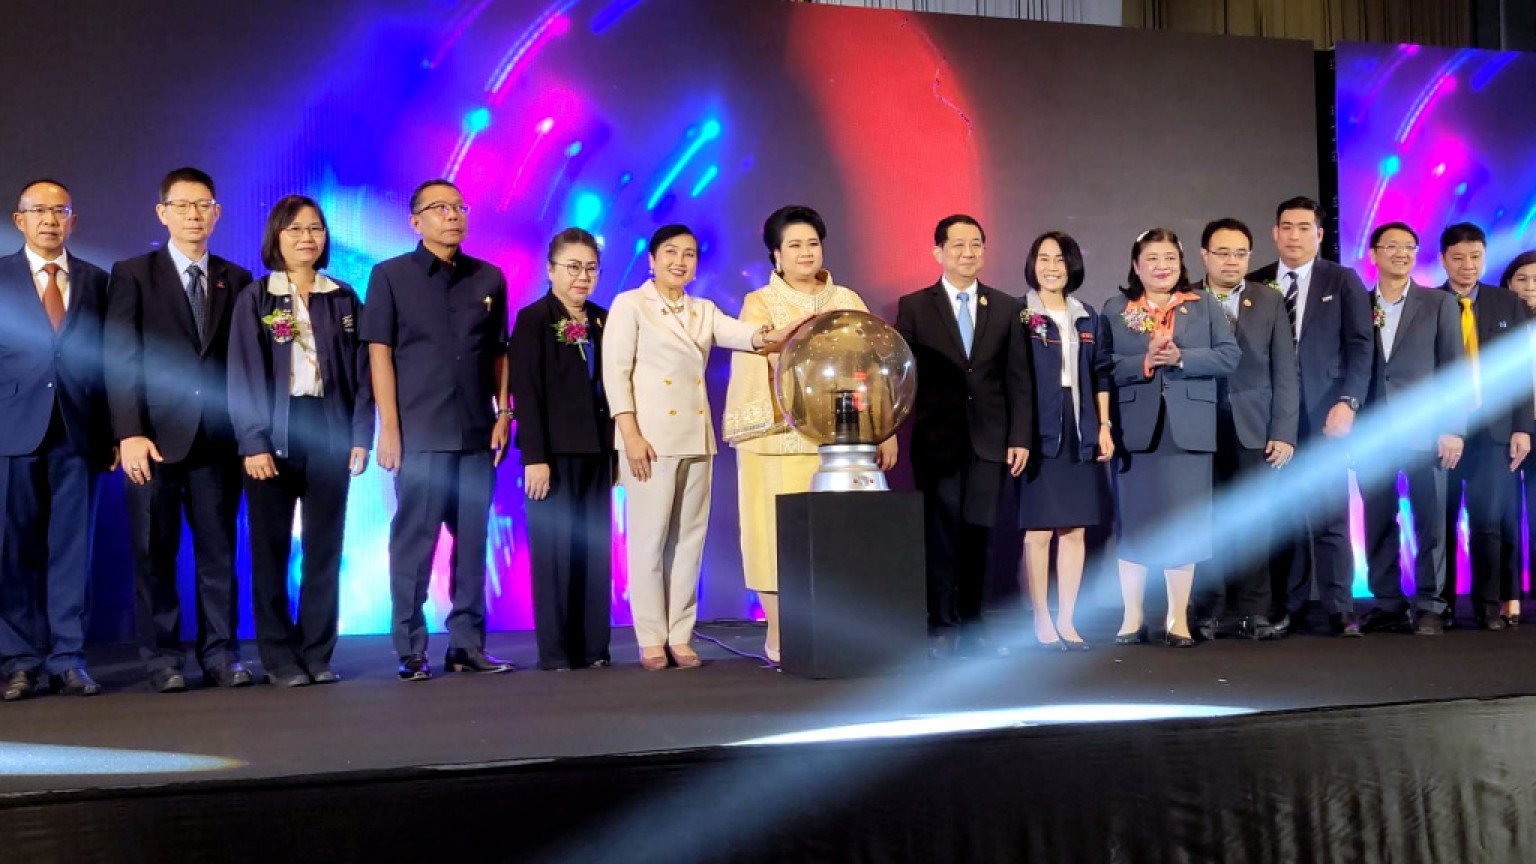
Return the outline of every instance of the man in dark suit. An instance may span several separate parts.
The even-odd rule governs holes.
[[[1389,631],[1434,635],[1441,633],[1444,604],[1440,596],[1446,572],[1444,527],[1439,515],[1444,509],[1446,470],[1455,468],[1464,450],[1465,413],[1447,402],[1436,412],[1434,429],[1412,430],[1390,452],[1394,460],[1376,482],[1366,483],[1362,491],[1370,585],[1376,604],[1361,623],[1362,632]],[[1455,364],[1463,354],[1456,305],[1448,295],[1411,283],[1419,238],[1410,226],[1396,221],[1376,227],[1370,238],[1371,257],[1379,275],[1372,299],[1375,336],[1375,361],[1367,412],[1387,410],[1407,391]],[[1414,569],[1416,620],[1410,619],[1401,581],[1398,485],[1399,472],[1407,478],[1416,551]]]
[[[1370,301],[1356,271],[1318,257],[1323,234],[1323,210],[1315,200],[1297,196],[1278,205],[1272,234],[1280,260],[1250,274],[1249,283],[1267,284],[1280,292],[1296,338],[1301,397],[1297,439],[1301,445],[1318,436],[1337,439],[1348,435],[1367,394],[1373,359]],[[1276,606],[1283,600],[1285,609],[1277,612],[1276,628],[1283,633],[1304,623],[1314,578],[1333,633],[1343,636],[1359,636],[1352,600],[1352,553],[1348,533],[1348,475],[1341,471],[1331,500],[1306,503],[1304,523],[1292,527],[1310,542],[1283,550],[1277,557]]]
[[[985,235],[976,219],[959,213],[937,223],[933,255],[944,271],[936,284],[899,298],[896,327],[912,349],[917,365],[918,382],[911,447],[916,481],[924,495],[929,629],[936,654],[954,652],[962,655],[1007,654],[1006,647],[988,645],[981,627],[990,536],[1005,470],[1015,476],[1023,472],[1033,425],[1031,361],[1017,300],[977,281],[984,261]]]
[[[489,513],[497,468],[508,444],[511,412],[508,408],[506,282],[500,268],[461,252],[469,211],[457,186],[445,179],[421,183],[410,196],[411,226],[423,238],[414,251],[377,264],[372,270],[359,334],[369,345],[372,380],[380,420],[376,459],[381,468],[396,472],[397,510],[392,521],[389,546],[393,644],[400,659],[397,674],[404,681],[428,681],[427,624],[423,609],[430,583],[433,555],[444,526],[453,539],[449,644],[444,663],[452,671],[487,673],[511,672],[514,666],[485,652],[485,576]]]
[[[1295,341],[1281,295],[1264,285],[1243,280],[1252,249],[1252,231],[1238,219],[1226,218],[1210,222],[1201,233],[1201,255],[1207,272],[1202,286],[1217,302],[1233,327],[1242,355],[1233,375],[1218,380],[1217,449],[1214,464],[1218,489],[1265,467],[1280,469],[1292,459],[1296,440],[1300,400]],[[1197,589],[1192,618],[1197,636],[1211,640],[1220,630],[1251,639],[1273,639],[1278,635],[1268,617],[1272,600],[1267,554],[1254,556],[1252,549],[1268,549],[1269,536],[1262,523],[1256,531],[1238,538],[1218,531],[1214,559],[1197,565]],[[1229,608],[1237,615],[1234,628],[1222,628],[1224,611]]]
[[[25,239],[22,251],[0,259],[0,301],[7,312],[8,324],[0,329],[0,411],[6,420],[0,427],[0,659],[4,701],[15,701],[41,692],[44,672],[65,693],[89,696],[101,690],[86,670],[83,654],[96,484],[101,471],[110,469],[112,450],[102,378],[101,338],[107,273],[66,251],[65,245],[75,223],[70,192],[55,180],[37,180],[22,188],[12,220]]]
[[[246,687],[253,679],[241,662],[237,637],[237,587],[234,569],[235,525],[241,488],[239,460],[227,402],[227,349],[232,309],[237,293],[252,280],[249,271],[208,252],[208,240],[221,214],[211,177],[191,167],[173,170],[161,181],[157,216],[169,233],[165,248],[114,264],[108,291],[105,344],[107,394],[126,479],[125,500],[134,547],[136,632],[153,691],[176,692],[186,689],[175,571],[184,515],[191,529],[196,563],[197,658],[208,684]]]
[[[1460,330],[1471,377],[1473,405],[1464,454],[1450,473],[1445,511],[1446,536],[1454,540],[1464,496],[1468,517],[1472,607],[1477,627],[1496,631],[1506,626],[1498,609],[1501,582],[1512,583],[1520,565],[1512,514],[1510,474],[1517,471],[1531,449],[1531,434],[1536,431],[1530,388],[1522,387],[1512,407],[1495,398],[1484,407],[1479,356],[1507,337],[1525,333],[1526,307],[1513,292],[1480,282],[1486,265],[1486,234],[1473,223],[1457,223],[1446,228],[1440,238],[1441,261],[1449,278],[1441,287],[1458,304]],[[1444,624],[1454,626],[1456,601],[1454,577],[1447,578],[1441,592],[1446,605]],[[1454,561],[1454,545],[1448,546],[1448,559]]]

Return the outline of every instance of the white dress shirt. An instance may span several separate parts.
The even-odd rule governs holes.
[[[957,321],[959,320],[960,303],[957,296],[961,293],[969,294],[968,304],[974,332],[974,328],[977,318],[979,281],[974,283],[962,292],[945,277],[941,279],[942,285],[947,294]]]
[[[48,275],[44,269],[48,263],[57,264],[60,268],[57,279],[65,310],[69,308],[70,295],[69,276],[69,263],[67,254],[62,250],[56,259],[49,261],[27,246],[24,250],[34,279],[40,301],[43,297],[48,283]]]

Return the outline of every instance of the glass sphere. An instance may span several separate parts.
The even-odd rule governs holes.
[[[798,431],[821,444],[876,444],[891,436],[912,410],[916,389],[916,367],[911,349],[895,329],[870,313],[841,309],[819,315],[798,329],[780,354],[776,376],[777,394],[784,414]]]

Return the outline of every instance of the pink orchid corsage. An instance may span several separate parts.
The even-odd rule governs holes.
[[[1139,306],[1130,306],[1121,315],[1122,320],[1131,331],[1150,334],[1156,330],[1157,323],[1154,317],[1143,308]]]
[[[1026,310],[1021,315],[1027,314],[1026,324],[1029,330],[1042,342],[1046,342],[1048,333],[1047,322],[1047,317],[1037,312]]]
[[[557,341],[563,345],[573,345],[578,347],[584,362],[586,358],[584,346],[590,343],[587,323],[566,318],[553,325],[557,335]]]
[[[268,327],[271,337],[275,343],[282,344],[290,343],[298,334],[298,323],[296,318],[290,313],[284,310],[277,310],[261,319],[264,324]]]

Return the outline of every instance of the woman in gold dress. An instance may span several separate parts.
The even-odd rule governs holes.
[[[734,354],[723,422],[723,437],[737,452],[739,520],[746,587],[758,593],[768,628],[765,652],[770,661],[779,662],[779,619],[775,496],[808,491],[819,462],[816,443],[790,427],[776,399],[773,377],[779,355]],[[823,268],[824,222],[816,210],[793,204],[775,211],[765,222],[762,236],[774,269],[766,286],[745,296],[740,321],[779,328],[811,315],[838,310],[868,310],[858,294],[833,282],[831,274]],[[892,437],[880,445],[877,462],[886,471],[897,462],[896,438]]]

